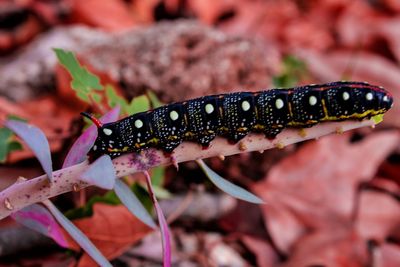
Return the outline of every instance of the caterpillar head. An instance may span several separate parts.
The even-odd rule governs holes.
[[[120,146],[121,142],[116,126],[115,128],[115,123],[108,123],[104,124],[92,115],[82,111],[81,115],[90,119],[94,124],[97,128],[97,137],[93,145],[88,154],[90,162],[106,154],[113,158],[117,157],[122,154],[122,149]]]

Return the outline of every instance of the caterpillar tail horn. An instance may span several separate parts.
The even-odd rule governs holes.
[[[85,117],[91,120],[97,127],[97,128],[101,128],[103,125],[101,121],[96,118],[91,114],[86,112],[81,112],[80,114]]]

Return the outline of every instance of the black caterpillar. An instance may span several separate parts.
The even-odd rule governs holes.
[[[118,121],[103,125],[90,115],[86,113],[82,114],[93,120],[98,127],[98,136],[89,154],[95,158],[107,153],[114,158],[124,153],[138,152],[151,147],[162,149],[165,153],[171,153],[182,141],[193,141],[206,148],[217,135],[227,138],[231,143],[236,143],[250,132],[264,133],[267,138],[275,138],[281,131],[287,127],[306,128],[325,121],[339,121],[347,119],[355,119],[360,120],[384,113],[392,107],[393,97],[381,87],[373,86],[363,82],[334,82],[326,84],[305,86],[286,89],[274,89],[257,92],[243,92],[206,96],[182,102],[173,103],[150,111],[135,114]]]

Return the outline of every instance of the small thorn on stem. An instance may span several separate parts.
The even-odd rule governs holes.
[[[218,158],[222,161],[226,160],[225,159],[225,156],[221,154],[217,156],[219,157]]]
[[[258,152],[261,154],[265,153],[264,152],[264,150],[259,150]]]
[[[174,155],[170,155],[171,162],[178,172],[179,169],[179,166],[175,156]]]
[[[245,143],[243,142],[239,142],[239,150],[242,151],[246,151],[247,149],[247,147]]]
[[[13,210],[13,208],[14,208],[9,199],[10,198],[6,198],[4,201],[4,206],[5,206],[7,210]]]
[[[17,184],[23,182],[27,181],[27,179],[25,177],[19,176],[16,181],[15,183]]]
[[[338,127],[337,129],[336,127],[336,133],[339,134],[343,134],[343,132],[344,132],[342,127]]]
[[[275,144],[275,147],[279,149],[283,149],[285,146],[283,143],[279,142]]]
[[[298,133],[300,137],[305,138],[307,136],[307,132],[306,129],[303,128],[299,130]]]
[[[79,185],[76,183],[75,182],[72,186],[73,191],[75,192],[79,192],[80,190]]]

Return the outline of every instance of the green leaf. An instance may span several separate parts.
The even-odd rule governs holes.
[[[279,87],[287,88],[288,87],[292,87],[296,85],[303,79],[308,75],[307,67],[304,61],[301,60],[292,55],[288,55],[282,60],[283,69],[281,73],[277,75],[272,78],[274,86]]]
[[[160,166],[153,168],[151,171],[152,182],[153,186],[159,186],[159,187],[163,185],[164,181],[165,173],[165,167],[163,166]]]
[[[58,59],[60,63],[70,74],[72,78],[71,87],[77,92],[77,96],[81,99],[87,102],[91,102],[88,96],[93,90],[102,90],[103,88],[98,77],[91,73],[84,67],[81,66],[75,56],[71,51],[66,51],[59,48],[55,48],[54,50]]]
[[[156,195],[157,198],[162,199],[166,199],[171,198],[172,194],[167,190],[164,188],[160,186],[153,186],[153,190],[155,195]]]
[[[114,87],[110,85],[106,85],[105,89],[106,91],[106,95],[107,103],[109,106],[110,107],[115,107],[116,105],[120,105],[123,113],[128,115],[128,113],[126,112],[128,104],[127,100],[119,96],[116,92]]]
[[[155,93],[149,90],[148,92],[147,90],[147,95],[150,100],[150,101],[152,108],[157,108],[164,105],[158,98]]]
[[[146,111],[150,109],[150,102],[149,98],[145,95],[141,95],[132,99],[131,103],[127,106],[126,112],[131,115],[137,113]]]
[[[18,150],[22,150],[22,145],[18,142],[12,139],[13,135],[13,134],[11,130],[7,128],[0,128],[0,163],[4,163],[6,161],[7,157],[10,152]]]
[[[108,192],[102,196],[96,195],[89,199],[85,205],[81,207],[69,210],[65,213],[66,217],[67,217],[72,220],[75,219],[92,216],[93,212],[93,205],[98,202],[112,205],[116,205],[121,204],[121,203],[114,191],[110,191]]]

